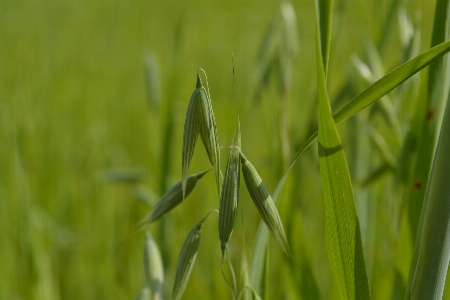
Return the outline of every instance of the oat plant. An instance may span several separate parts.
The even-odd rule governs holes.
[[[229,287],[233,299],[271,299],[267,292],[269,257],[268,241],[271,234],[285,254],[285,259],[292,265],[291,274],[299,273],[300,297],[307,299],[323,299],[319,283],[315,278],[312,263],[301,259],[290,246],[277,205],[290,172],[302,153],[317,140],[317,152],[323,189],[326,248],[335,297],[339,299],[371,299],[377,292],[373,287],[367,261],[373,259],[367,257],[363,236],[351,174],[337,124],[342,123],[374,103],[372,114],[379,113],[388,129],[387,133],[377,130],[371,120],[357,120],[364,123],[365,131],[390,172],[402,174],[404,157],[416,157],[414,175],[406,178],[397,177],[399,186],[420,180],[420,194],[404,193],[398,197],[417,199],[406,204],[402,201],[395,220],[408,227],[402,227],[415,243],[408,279],[400,262],[394,267],[399,277],[397,287],[405,299],[438,299],[442,298],[450,254],[449,248],[450,192],[448,186],[450,119],[448,99],[450,66],[445,54],[450,51],[449,31],[450,23],[450,1],[437,0],[432,44],[430,49],[418,55],[412,55],[418,48],[407,28],[413,27],[405,16],[400,14],[404,52],[404,61],[392,71],[385,73],[381,61],[382,44],[366,43],[366,64],[354,55],[353,64],[369,86],[336,112],[332,111],[327,84],[329,80],[329,63],[333,0],[315,0],[316,40],[315,44],[317,83],[318,115],[318,129],[307,139],[296,153],[271,196],[251,159],[251,153],[243,153],[239,120],[235,112],[235,129],[230,145],[220,146],[212,99],[205,71],[198,69],[195,87],[187,106],[184,128],[182,152],[181,181],[167,191],[143,221],[144,227],[156,221],[180,204],[190,205],[189,195],[209,170],[202,171],[191,175],[191,163],[200,138],[213,172],[218,193],[218,229],[217,248],[222,254],[222,268],[225,259],[230,269],[231,280],[222,272],[224,280]],[[255,237],[249,264],[243,252],[240,276],[238,281],[228,252],[240,205],[240,188],[241,172],[248,193],[261,217],[261,224]],[[421,80],[421,96],[425,95],[417,107],[426,110],[414,113],[421,118],[414,118],[410,130],[422,134],[416,156],[404,156],[411,135],[403,130],[405,118],[397,115],[397,98],[391,100],[391,91],[427,66],[426,80]],[[200,246],[201,232],[207,215],[189,233],[179,255],[172,292],[172,299],[180,299],[187,286],[197,256],[201,256]],[[163,281],[148,281],[141,292],[157,293],[161,286],[152,286]],[[220,165],[220,153],[225,150],[229,152],[227,166],[223,174]],[[286,60],[281,60],[287,69],[292,62],[291,49]],[[412,213],[421,218],[418,224],[411,223]],[[268,64],[273,64],[273,57],[266,53]],[[390,141],[394,144],[399,153],[392,151]],[[293,7],[284,6],[284,13]],[[412,207],[407,215],[407,204]],[[261,78],[268,77],[265,70]],[[153,260],[146,258],[147,265]],[[402,232],[397,238],[402,241]],[[284,158],[288,156],[283,148]],[[402,289],[402,279],[406,287]],[[393,4],[392,9],[400,7]],[[404,102],[409,98],[402,96]],[[369,183],[361,185],[364,189]]]

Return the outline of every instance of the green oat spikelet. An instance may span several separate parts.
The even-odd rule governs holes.
[[[190,166],[196,143],[198,137],[200,132],[200,124],[201,122],[200,117],[201,93],[201,81],[198,75],[197,80],[196,88],[192,94],[189,102],[187,110],[185,119],[183,140],[182,159],[182,195],[184,200],[186,190],[187,180]]]
[[[192,270],[194,264],[197,256],[200,245],[201,239],[201,233],[202,227],[204,222],[211,212],[216,211],[215,209],[207,214],[205,218],[198,222],[190,232],[184,243],[179,256],[178,259],[175,276],[171,300],[177,300],[181,299],[190,277]]]
[[[194,264],[197,256],[201,240],[201,232],[203,221],[201,221],[192,229],[184,243],[178,259],[175,278],[174,284],[172,292],[172,299],[180,299],[186,287]]]
[[[200,78],[199,73],[197,73],[197,87],[201,101],[200,102],[200,136],[206,151],[211,164],[215,172],[217,187],[219,195],[220,197],[221,183],[220,158],[220,149],[218,139],[217,129],[216,122],[212,106],[211,99],[208,86],[208,91],[203,87],[202,82]],[[198,69],[201,71],[206,75],[203,69]]]
[[[219,229],[219,237],[221,242],[222,258],[224,255],[228,242],[231,237],[235,224],[238,207],[239,199],[240,169],[239,171],[240,163],[239,151],[235,146],[234,136],[233,138],[232,145],[230,152],[222,188],[220,198],[220,204],[218,225]]]
[[[211,164],[214,170],[216,178],[217,188],[220,196],[221,184],[220,159],[220,151],[218,139],[216,123],[209,92],[203,86],[199,73],[203,69],[198,69],[197,76],[196,88],[192,94],[190,100],[186,114],[184,129],[182,157],[182,183],[183,199],[186,191],[186,183],[189,172],[190,165],[198,136],[200,135],[201,139],[206,151]]]
[[[279,214],[273,201],[257,171],[254,167],[241,151],[240,156],[241,160],[243,177],[250,195],[263,220],[267,226],[269,230],[277,240],[280,246],[287,255],[290,256],[289,247],[287,240]]]
[[[157,220],[165,214],[167,213],[178,205],[183,201],[182,182],[180,181],[167,191],[155,205],[150,213],[146,215],[140,223],[141,225],[145,226]],[[199,179],[200,179],[210,170],[206,170],[192,175],[187,178],[186,183],[185,197],[187,197],[197,185]]]

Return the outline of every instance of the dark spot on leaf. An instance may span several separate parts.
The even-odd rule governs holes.
[[[434,110],[431,106],[431,109],[430,107],[427,113],[427,120],[429,123],[432,119],[434,115]]]
[[[413,184],[413,190],[416,191],[420,190],[421,186],[421,181],[417,179],[416,179]]]

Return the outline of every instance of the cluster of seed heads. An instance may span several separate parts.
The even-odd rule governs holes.
[[[220,198],[218,228],[223,260],[226,249],[232,235],[235,225],[239,201],[240,171],[241,167],[247,189],[261,217],[284,251],[289,255],[289,247],[279,214],[272,199],[255,168],[245,156],[241,150],[241,137],[239,121],[237,118],[237,131],[233,137],[226,169],[224,177],[220,169],[220,149],[218,139],[216,123],[209,91],[203,85],[198,71],[196,87],[191,96],[186,113],[184,128],[182,155],[182,180],[176,184],[165,193],[147,216],[140,222],[144,227],[157,220],[181,203],[192,191],[200,180],[209,170],[203,171],[189,176],[189,170],[198,137],[200,136],[215,175],[218,193]],[[186,287],[199,249],[201,237],[201,229],[206,216],[190,232],[183,246],[178,259],[174,284],[172,292],[172,299],[180,299]]]

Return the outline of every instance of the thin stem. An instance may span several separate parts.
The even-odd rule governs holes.
[[[234,269],[232,265],[231,261],[229,257],[228,250],[226,250],[227,257],[229,264],[229,266],[232,276],[234,288],[234,294],[236,294],[237,287],[235,274]]]
[[[236,283],[234,273],[232,268],[231,263],[230,263],[232,275],[233,281],[233,287],[226,277],[225,273],[224,272],[223,265],[224,257],[225,257],[222,253],[221,268],[221,272],[224,279],[227,285],[230,289],[232,293],[233,299],[236,299],[236,295],[235,288]],[[226,252],[228,260],[229,261],[228,251],[226,249],[225,253]]]
[[[246,290],[247,289],[249,289],[251,292],[251,286],[249,285],[247,285],[243,287],[239,294],[237,298],[237,300],[240,300],[242,298],[243,294]]]
[[[282,150],[283,164],[285,167],[289,164],[291,153],[289,137],[289,123],[288,100],[288,87],[284,87],[283,94],[281,104],[281,111],[280,130]]]
[[[237,108],[236,91],[236,84],[235,77],[234,60],[234,55],[232,51],[232,70],[233,76],[234,94],[234,100],[235,116],[235,120],[234,124],[235,128],[235,132],[236,132],[237,116]]]

